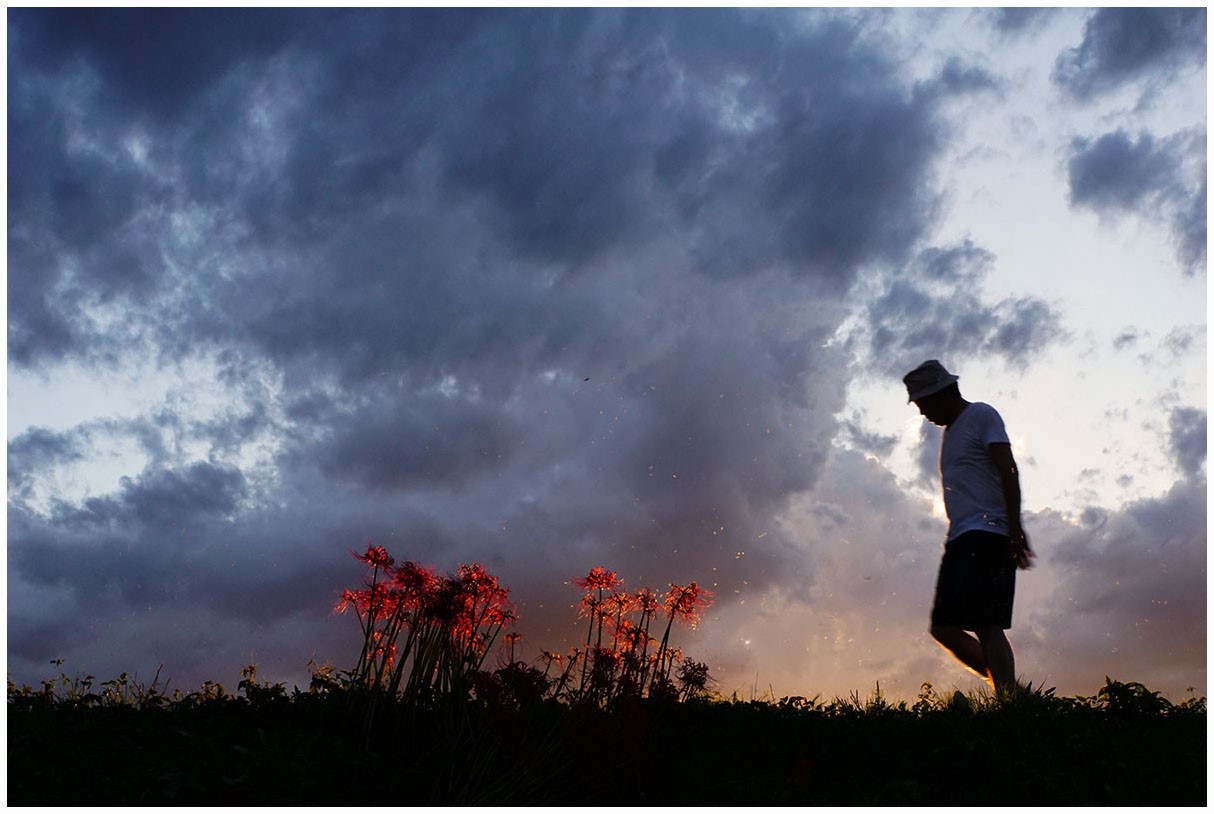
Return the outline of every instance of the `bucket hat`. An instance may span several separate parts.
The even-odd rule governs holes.
[[[939,361],[933,359],[925,362],[904,376],[903,381],[908,391],[908,403],[938,393],[959,380],[959,377],[948,372]]]

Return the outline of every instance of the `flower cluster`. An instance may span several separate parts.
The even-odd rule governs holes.
[[[664,597],[649,588],[641,588],[633,594],[625,590],[623,581],[615,572],[596,566],[583,578],[574,578],[572,583],[584,589],[578,615],[589,620],[584,649],[572,651],[557,682],[556,693],[572,700],[605,706],[623,698],[636,698],[646,694],[689,697],[700,693],[708,679],[706,667],[688,660],[676,675],[681,687],[676,688],[670,677],[675,665],[682,657],[681,650],[670,646],[670,632],[676,620],[695,628],[703,609],[711,605],[711,594],[693,582],[685,586],[672,585]],[[650,632],[654,621],[666,623],[661,639],[656,638]],[[562,662],[561,656],[545,652],[548,670]],[[574,681],[575,666],[580,663],[579,677]]]
[[[474,696],[480,701],[511,698],[518,702],[543,696],[606,707],[622,699],[652,696],[689,698],[706,693],[708,666],[685,658],[669,641],[675,621],[695,628],[703,610],[712,604],[711,594],[694,581],[684,586],[672,584],[664,595],[645,587],[630,593],[617,573],[597,566],[573,583],[584,590],[578,615],[588,620],[584,645],[566,654],[542,651],[543,672],[516,660],[516,649],[523,635],[513,631],[503,633],[517,618],[507,590],[482,564],[460,565],[455,575],[443,576],[412,561],[397,563],[384,547],[368,543],[365,551],[351,554],[370,569],[359,590],[343,590],[334,612],[354,612],[363,633],[363,645],[356,667],[348,673],[354,683],[415,703],[441,698]],[[500,636],[508,653],[505,665],[492,674],[482,670],[486,657]],[[664,628],[660,638],[650,633],[655,623]]]
[[[355,682],[413,699],[464,691],[502,630],[517,619],[506,589],[480,564],[460,565],[455,575],[443,577],[413,562],[397,564],[382,546],[368,545],[366,552],[353,555],[372,569],[360,590],[345,590],[334,610],[338,613],[355,611],[365,639],[357,664],[351,675]]]

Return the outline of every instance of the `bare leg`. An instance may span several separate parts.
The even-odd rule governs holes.
[[[978,630],[977,633],[985,660],[988,667],[992,684],[996,691],[1008,695],[1014,693],[1018,687],[1016,683],[1014,653],[1006,636],[1001,628],[995,627]]]
[[[980,640],[961,628],[949,626],[933,626],[930,631],[933,638],[967,668],[980,677],[989,682],[991,678],[986,655]]]

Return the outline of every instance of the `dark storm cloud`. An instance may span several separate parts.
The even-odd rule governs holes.
[[[760,16],[741,13],[578,13],[505,13],[474,21],[427,78],[450,93],[430,93],[419,103],[400,95],[409,114],[403,122],[431,121],[441,182],[459,194],[473,196],[512,250],[567,272],[616,244],[675,229],[691,239],[690,251],[703,271],[735,275],[775,266],[806,274],[843,276],[865,259],[896,257],[924,223],[917,174],[938,144],[929,109],[888,78],[888,67],[873,53],[849,47],[846,32],[831,24],[810,29],[794,40],[784,38]],[[743,228],[738,216],[761,211],[768,222],[762,234]],[[373,134],[351,132],[356,145]],[[719,36],[726,27],[733,32],[727,44]],[[454,75],[447,63],[465,66]]]
[[[115,523],[136,523],[145,528],[162,531],[178,524],[189,525],[201,517],[213,516],[226,517],[234,514],[246,492],[245,479],[241,472],[233,467],[197,461],[181,469],[162,469],[148,471],[134,478],[123,477],[117,495],[86,499],[79,509],[60,503],[56,513],[65,524],[79,528],[89,527],[106,528]]]
[[[46,111],[41,104],[22,111],[21,80],[14,78],[9,121],[9,273],[8,277],[10,360],[26,365],[80,351],[95,338],[87,308],[122,301],[146,303],[156,284],[157,261],[154,254],[144,263],[139,251],[148,249],[149,237],[134,217],[141,197],[130,168],[85,151],[76,151],[71,161],[65,155],[75,127],[62,112]],[[43,101],[56,92],[49,84],[39,91]]]
[[[1206,49],[1206,12],[1204,8],[1105,8],[1094,11],[1085,26],[1083,42],[1077,47],[1066,51],[1056,59],[1053,80],[1076,98],[1086,99],[1143,78],[1150,78],[1176,68],[1194,68],[1204,65]]]
[[[326,645],[324,615],[331,598],[340,588],[341,566],[372,523],[343,528],[331,507],[296,502],[288,509],[265,509],[257,513],[237,511],[247,489],[240,473],[226,467],[197,463],[180,469],[149,472],[127,480],[116,494],[57,506],[48,515],[9,504],[10,670],[36,677],[51,658],[65,658],[92,673],[150,670],[163,663],[179,687],[216,677],[215,658],[222,652],[232,659],[248,659],[250,647],[264,653],[266,661],[285,671],[299,672],[309,647]],[[314,618],[315,633],[306,644],[266,641],[255,632],[302,613]],[[324,538],[349,542],[348,547],[315,544]],[[290,656],[275,652],[284,645]]]
[[[77,505],[55,500],[49,513],[40,513],[10,501],[8,514],[9,548],[10,670],[15,656],[43,665],[48,659],[88,652],[100,642],[103,651],[92,656],[105,662],[106,639],[98,628],[140,617],[166,613],[184,604],[200,615],[223,584],[198,563],[216,559],[212,547],[224,545],[226,519],[233,516],[245,492],[245,481],[239,470],[198,461],[182,469],[149,471],[123,481],[116,494],[86,499]]]
[[[383,397],[355,413],[332,420],[333,436],[326,444],[307,453],[318,457],[321,469],[335,478],[350,478],[368,488],[380,490],[457,488],[469,479],[501,471],[521,442],[521,430],[497,405],[475,404],[441,395],[419,399],[390,394],[376,394]]]
[[[704,271],[735,275],[775,266],[806,274],[843,276],[865,259],[897,257],[923,224],[915,173],[938,144],[929,109],[888,78],[888,67],[875,53],[854,48],[842,24],[816,25],[794,39],[784,38],[759,15],[732,11],[703,13],[655,12],[593,16],[580,12],[493,20],[468,43],[470,60],[492,62],[492,70],[461,82],[462,102],[443,130],[443,174],[457,188],[487,196],[514,247],[528,255],[575,265],[600,248],[663,228],[685,230],[693,239],[691,253]],[[763,234],[740,230],[739,214],[754,206],[768,218]]]
[[[1179,258],[1189,273],[1204,267],[1206,254],[1206,224],[1205,133],[1183,134],[1159,141],[1146,132],[1135,139],[1120,129],[1095,139],[1076,139],[1072,144],[1068,167],[1071,204],[1104,213],[1139,212],[1148,217],[1165,219],[1171,227]],[[1194,169],[1187,169],[1186,161],[1200,165]],[[1191,178],[1194,174],[1201,175],[1195,184]]]
[[[17,52],[22,63],[55,72],[83,59],[97,69],[112,100],[129,105],[130,110],[158,115],[175,115],[241,60],[272,53],[286,42],[301,13],[284,9],[129,9],[78,8],[74,9],[11,9],[9,14],[10,50]]]
[[[530,602],[524,617],[540,631],[569,622],[565,580],[599,564],[660,588],[668,581],[712,580],[728,598],[813,574],[800,542],[772,518],[821,477],[847,387],[847,357],[826,344],[846,312],[843,296],[864,263],[902,263],[936,216],[930,169],[944,138],[932,95],[910,87],[879,43],[861,41],[846,14],[739,11],[364,10],[303,13],[77,16],[73,12],[16,14],[10,24],[10,352],[13,363],[37,369],[65,358],[100,364],[130,351],[168,366],[201,357],[213,361],[225,407],[207,416],[173,400],[132,419],[88,426],[88,440],[133,439],[147,466],[108,493],[49,505],[22,501],[10,529],[10,584],[21,597],[56,587],[100,619],[89,634],[62,620],[58,634],[101,659],[107,623],[134,631],[191,606],[211,620],[187,626],[169,652],[202,670],[183,642],[211,642],[206,627],[241,634],[243,624],[325,612],[335,592],[358,577],[347,550],[373,537],[398,555],[443,567],[483,559]],[[31,660],[60,646],[26,613],[12,635]],[[298,642],[275,641],[264,657],[298,670]],[[9,462],[44,474],[32,436]],[[162,34],[143,53],[126,46],[150,27]],[[171,52],[190,58],[149,81]],[[69,565],[52,574],[36,551]]]
[[[190,465],[183,471],[166,471],[134,481],[127,480],[122,485],[121,499],[125,508],[130,511],[143,523],[150,526],[163,526],[189,521],[196,515],[228,516],[235,512],[246,490],[244,477],[240,471],[232,467],[216,465],[200,461]]]
[[[162,347],[184,342],[181,320],[197,339],[222,342],[247,337],[273,353],[419,351],[446,332],[428,326],[467,311],[485,278],[506,274],[562,276],[625,244],[679,233],[697,270],[742,276],[771,267],[845,284],[858,263],[899,259],[931,215],[922,180],[939,141],[930,106],[901,87],[878,53],[853,46],[840,22],[808,27],[799,38],[784,37],[768,16],[738,12],[580,12],[335,14],[321,25],[302,26],[275,61],[256,63],[257,48],[237,39],[242,82],[211,83],[198,116],[148,131],[150,161],[165,164],[159,174],[141,166],[125,148],[126,120],[112,118],[85,82],[75,109],[103,146],[82,155],[67,148],[64,132],[12,139],[19,150],[37,142],[45,154],[36,162],[13,164],[13,183],[28,191],[29,206],[10,206],[19,225],[9,255],[43,272],[10,276],[10,299],[22,305],[9,333],[17,361],[98,346],[86,309],[102,296],[138,299],[162,285],[161,311],[174,321],[158,325],[151,308],[129,330],[156,330]],[[121,241],[133,263],[82,262],[100,239],[134,227],[134,207],[149,202],[191,211],[242,259],[236,276],[196,250]],[[87,182],[72,221],[82,233],[69,247],[60,245],[61,223],[47,221],[45,166],[64,179],[79,178],[92,162],[115,180]],[[27,111],[15,125],[65,119],[52,83],[22,72]],[[519,319],[536,325],[540,286],[518,290]],[[177,223],[145,213],[141,234],[180,232]],[[480,257],[458,261],[447,255],[476,236]],[[272,268],[250,252],[262,246],[284,254]],[[391,318],[372,314],[389,297],[403,310]],[[165,273],[159,262],[167,253],[188,279]],[[122,190],[116,205],[98,196],[107,186]],[[511,254],[537,268],[502,268]],[[127,283],[113,276],[118,267],[131,269]],[[499,307],[487,319],[512,318]],[[82,58],[105,61],[83,47]]]
[[[983,300],[981,282],[996,260],[991,253],[967,241],[952,247],[927,249],[919,253],[900,276],[890,276],[883,289],[869,301],[864,325],[852,337],[862,343],[874,366],[898,377],[921,359],[981,355],[996,357],[1015,367],[1022,367],[1049,345],[1065,336],[1059,312],[1047,302],[1033,296],[1009,297],[993,303]]]

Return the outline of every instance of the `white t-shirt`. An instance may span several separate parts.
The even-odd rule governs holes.
[[[983,530],[1005,535],[1009,534],[1007,511],[1000,478],[988,451],[988,445],[995,443],[1009,443],[1003,420],[994,408],[985,403],[973,402],[944,431],[940,451],[940,466],[945,508],[950,523],[947,538],[951,540],[968,531]]]

